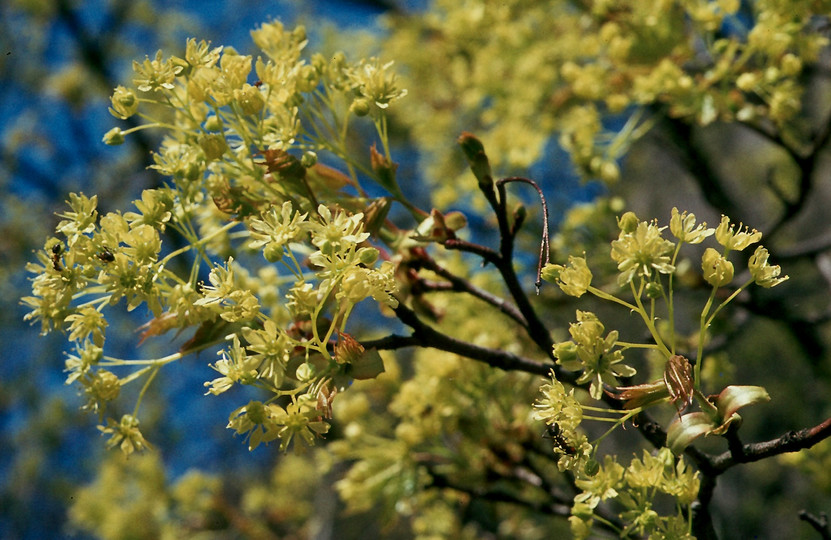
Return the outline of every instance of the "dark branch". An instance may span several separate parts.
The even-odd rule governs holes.
[[[831,417],[811,428],[807,428],[797,431],[790,431],[775,439],[757,443],[734,446],[726,452],[713,458],[711,464],[719,475],[736,464],[755,462],[770,457],[786,453],[798,451],[809,448],[821,441],[831,436]]]
[[[528,327],[525,319],[515,306],[504,299],[474,285],[469,281],[454,274],[438,264],[430,257],[425,255],[419,261],[423,267],[437,274],[448,281],[451,286],[450,290],[461,292],[466,292],[475,297],[480,299],[497,308],[524,327]],[[429,282],[423,281],[423,284],[429,286]]]
[[[827,514],[822,511],[818,517],[804,510],[799,511],[799,518],[808,523],[818,532],[823,540],[831,540],[831,529],[829,529],[829,523]]]

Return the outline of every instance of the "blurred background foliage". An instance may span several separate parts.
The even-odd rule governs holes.
[[[765,244],[792,280],[776,290],[748,291],[708,348],[707,376],[713,387],[728,382],[766,386],[774,402],[748,414],[741,432],[746,441],[764,440],[812,425],[831,415],[831,309],[831,235],[828,143],[831,83],[828,46],[796,41],[735,66],[714,37],[773,43],[805,11],[819,14],[796,32],[828,38],[828,2],[736,2],[733,18],[712,19],[708,5],[728,9],[731,2],[656,2],[653,26],[635,24],[648,19],[639,2],[413,2],[245,2],[13,0],[0,5],[0,327],[3,355],[0,382],[0,538],[96,537],[111,538],[362,538],[368,529],[389,538],[549,538],[566,529],[566,522],[528,517],[535,512],[496,500],[493,479],[513,441],[531,437],[515,420],[526,416],[539,382],[427,351],[385,358],[388,373],[376,381],[358,383],[337,402],[332,448],[281,457],[273,446],[250,453],[224,429],[231,402],[202,396],[202,383],[213,376],[203,356],[172,366],[142,422],[160,452],[128,458],[104,451],[93,419],[77,410],[82,400],[64,385],[61,335],[38,338],[38,329],[24,324],[19,299],[29,288],[23,268],[53,229],[68,191],[98,193],[102,212],[123,207],[163,179],[146,169],[159,142],[151,131],[140,131],[119,148],[106,147],[100,138],[115,122],[106,112],[112,88],[131,79],[130,63],[160,48],[179,55],[190,35],[247,50],[249,29],[270,18],[306,25],[318,50],[348,49],[351,55],[379,54],[395,61],[410,93],[394,125],[402,186],[409,197],[440,209],[481,209],[454,142],[462,129],[480,134],[499,172],[522,173],[540,180],[555,209],[555,256],[586,250],[591,266],[599,268],[616,231],[614,217],[625,208],[665,222],[675,205],[714,225],[722,213],[766,232]],[[818,513],[831,509],[831,446],[826,442],[807,452],[736,468],[722,478],[716,491],[717,527],[724,538],[811,537],[812,531],[796,517],[800,509]],[[424,492],[410,501],[418,511],[401,502],[426,481],[408,463],[407,445],[377,444],[376,470],[351,470],[341,490],[352,491],[347,515],[332,486],[347,474],[347,462],[373,454],[372,444],[339,444],[367,436],[407,442],[409,426],[434,420],[436,433],[459,432],[453,474],[431,479],[443,497]],[[439,295],[432,305],[460,335],[486,346],[526,349],[498,320]],[[540,303],[555,338],[561,340],[578,304],[546,288]],[[115,354],[130,358],[142,319],[126,317],[109,335],[121,335]],[[794,20],[773,20],[763,38],[753,37],[756,9],[790,10]],[[754,97],[734,91],[756,72],[766,88]],[[654,73],[655,89],[628,84],[645,72]],[[684,73],[657,69],[669,51]],[[423,404],[458,395],[442,414]],[[489,225],[468,213],[473,234],[485,234]],[[628,127],[648,126],[636,137],[614,138]],[[389,485],[369,481],[386,473],[404,479]],[[789,76],[788,51],[805,61]],[[666,83],[687,73],[692,90]],[[523,247],[533,256],[536,248],[530,234]],[[644,39],[626,45],[627,31]],[[494,401],[475,415],[478,401]],[[621,442],[620,456],[636,449]],[[644,120],[627,123],[638,109]],[[382,491],[392,485],[408,493]]]

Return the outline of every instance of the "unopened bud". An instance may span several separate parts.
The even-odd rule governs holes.
[[[105,144],[114,146],[123,144],[125,139],[121,128],[116,127],[111,129],[104,135],[103,140]]]

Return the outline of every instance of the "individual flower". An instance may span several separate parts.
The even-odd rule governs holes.
[[[165,225],[172,217],[171,210],[174,203],[173,199],[168,191],[164,189],[147,189],[142,191],[141,199],[132,201],[139,213],[131,212],[124,213],[124,219],[133,227],[144,224],[164,232]]]
[[[394,264],[386,260],[378,269],[370,269],[358,266],[349,267],[344,273],[341,283],[341,289],[337,295],[339,301],[345,300],[351,304],[355,304],[371,296],[378,302],[395,308],[399,302],[391,295],[395,291]]]
[[[292,31],[287,31],[279,20],[273,20],[250,32],[251,36],[255,44],[273,60],[283,62],[292,63],[298,59],[307,42],[305,27],[299,25]]]
[[[198,145],[184,144],[167,137],[163,142],[159,152],[153,154],[154,164],[149,167],[158,170],[160,174],[170,176],[177,180],[181,179],[192,181],[202,176],[206,168],[206,157],[204,152]]]
[[[781,267],[778,265],[770,265],[768,262],[769,254],[768,250],[759,245],[749,260],[748,266],[755,283],[765,288],[770,288],[779,284],[790,278],[787,276],[779,277],[781,272]]]
[[[102,141],[105,145],[115,146],[123,144],[125,140],[124,132],[119,127],[115,127],[111,129],[103,136]]]
[[[265,404],[259,401],[250,401],[249,403],[236,409],[231,413],[227,427],[236,431],[237,434],[246,434],[245,437],[248,442],[249,451],[253,450],[258,447],[260,443],[267,443],[279,438],[284,426],[274,420],[278,412],[283,412],[282,408],[273,404]]]
[[[565,346],[557,343],[554,347],[554,354],[558,358],[557,363],[561,365],[566,369],[575,371],[582,370],[583,374],[577,379],[576,384],[590,383],[589,394],[595,399],[600,399],[602,395],[604,382],[611,385],[616,385],[615,377],[629,377],[636,373],[635,369],[622,363],[623,359],[622,351],[615,349],[618,331],[611,331],[604,338],[603,333],[605,329],[603,325],[593,313],[577,311],[577,323],[571,323],[569,330],[574,346]],[[564,355],[564,350],[570,354]]]
[[[732,281],[734,274],[734,269],[732,264],[726,258],[713,248],[707,248],[702,257],[702,265],[703,277],[708,283],[714,287],[721,287],[727,285]]]
[[[70,193],[68,203],[72,211],[60,213],[59,217],[65,218],[57,225],[57,231],[65,235],[69,236],[87,233],[91,233],[94,229],[98,217],[97,206],[97,195],[89,198],[82,194]]]
[[[320,412],[317,408],[317,399],[315,395],[306,394],[291,403],[284,409],[275,406],[274,419],[284,426],[279,435],[281,439],[280,450],[286,451],[293,438],[297,437],[308,446],[312,446],[316,437],[324,435],[329,429],[329,424],[322,420]],[[301,448],[295,446],[296,451]]]
[[[321,204],[317,209],[321,220],[308,223],[312,238],[312,243],[325,255],[331,255],[344,252],[352,246],[359,244],[369,238],[369,233],[363,232],[362,213],[358,213],[350,215],[343,211],[339,211],[333,214],[326,206]]]
[[[308,315],[312,313],[320,301],[320,292],[316,289],[312,283],[298,280],[286,295],[286,305],[293,317],[298,318],[304,315]]]
[[[136,451],[142,451],[146,449],[152,449],[152,447],[144,437],[139,429],[139,421],[135,416],[125,414],[117,424],[113,419],[107,419],[107,426],[98,426],[98,429],[104,434],[110,435],[110,439],[107,443],[107,448],[113,448],[118,446],[125,455],[129,455]]]
[[[274,205],[259,218],[250,219],[248,226],[252,239],[247,246],[253,249],[263,248],[264,257],[270,262],[276,262],[282,258],[284,246],[291,242],[296,241],[305,231],[304,223],[308,215],[307,213],[302,214],[293,212],[291,201],[285,201],[278,210]]]
[[[98,347],[103,346],[105,329],[108,324],[102,313],[98,310],[91,306],[80,308],[77,312],[67,316],[64,322],[69,324],[69,340],[77,342],[82,341],[91,335],[93,343]]]
[[[748,227],[744,227],[744,231],[742,231],[742,223],[737,226],[730,223],[728,216],[722,216],[721,222],[715,231],[715,237],[718,243],[730,250],[743,250],[748,246],[759,241],[762,237],[762,233],[754,229],[750,230]]]
[[[147,56],[143,63],[133,61],[133,69],[136,74],[133,81],[137,89],[142,92],[146,92],[162,90],[170,90],[174,88],[173,82],[176,76],[180,74],[184,67],[175,65],[171,58],[163,59],[163,54],[160,49],[152,61]]]
[[[200,136],[198,140],[199,147],[201,148],[207,161],[209,162],[217,160],[223,156],[228,149],[228,144],[223,135],[215,133],[211,133]]]
[[[200,67],[205,67],[209,68],[214,66],[218,61],[223,47],[221,46],[211,49],[210,43],[203,40],[197,42],[195,38],[191,38],[187,40],[185,58],[189,65],[195,68]]]
[[[391,102],[406,96],[408,90],[398,88],[395,73],[390,69],[393,63],[392,61],[382,65],[379,59],[373,58],[361,62],[352,73],[352,81],[360,95],[372,102],[379,108],[386,109]]]
[[[558,424],[563,431],[569,432],[577,428],[582,421],[583,411],[581,404],[574,396],[574,388],[566,392],[564,385],[554,377],[552,372],[550,381],[540,388],[541,396],[535,402],[533,416],[536,420],[541,420],[550,425]]]
[[[109,371],[102,369],[94,373],[90,374],[86,377],[78,379],[83,386],[87,402],[82,408],[88,411],[101,413],[108,402],[115,400],[120,395],[121,382],[117,376]]]
[[[103,356],[103,349],[86,340],[83,344],[76,345],[76,354],[68,355],[65,365],[65,371],[69,373],[65,382],[67,385],[87,375],[92,367],[98,364]]]
[[[620,286],[628,284],[636,277],[651,278],[654,271],[665,274],[671,274],[676,268],[670,263],[675,244],[661,237],[663,228],[659,228],[655,223],[639,222],[633,231],[629,232],[622,230],[618,239],[612,242],[611,258],[618,263],[619,276],[617,281]]]
[[[239,105],[243,113],[247,115],[254,115],[259,113],[263,108],[265,101],[259,88],[246,83],[239,89],[234,89],[234,98]]]
[[[598,473],[591,477],[581,476],[575,479],[575,485],[583,491],[574,498],[575,503],[585,503],[591,508],[595,508],[600,502],[607,499],[618,497],[618,490],[622,488],[625,471],[622,465],[616,462],[613,456],[606,455],[603,466]]]
[[[691,244],[696,244],[700,243],[706,238],[714,233],[714,229],[706,227],[706,221],[696,226],[694,214],[685,212],[679,214],[678,208],[673,207],[671,212],[670,229],[672,233],[679,241]]]
[[[234,272],[232,268],[233,258],[229,258],[225,266],[216,265],[211,271],[208,276],[210,285],[203,284],[202,289],[204,296],[195,302],[195,305],[204,306],[220,304],[225,299],[231,296],[234,291],[238,290],[234,280]]]
[[[585,257],[577,257],[569,256],[568,262],[568,266],[556,265],[547,265],[543,270],[542,277],[548,281],[554,280],[564,293],[572,296],[579,297],[585,293],[591,284],[592,274],[586,263]]]
[[[247,355],[246,351],[240,346],[239,338],[235,335],[231,347],[228,351],[224,350],[218,353],[223,357],[210,367],[217,371],[223,376],[204,383],[204,386],[209,387],[207,394],[218,395],[230,389],[235,383],[246,384],[252,384],[258,377],[257,369],[262,361],[262,357]]]
[[[291,343],[287,335],[279,330],[275,322],[270,318],[265,321],[262,329],[246,328],[242,330],[243,336],[248,343],[247,348],[252,365],[257,365],[258,377],[267,380],[277,387],[283,383],[288,362],[293,351]]]
[[[220,61],[220,66],[223,76],[223,85],[226,91],[231,91],[242,88],[252,68],[252,57],[250,56],[237,54],[233,49],[229,48],[223,51]]]
[[[143,263],[156,261],[161,247],[161,239],[158,230],[147,224],[141,224],[131,229],[128,233],[123,236],[123,242],[127,245],[120,250],[139,265],[145,264]]]

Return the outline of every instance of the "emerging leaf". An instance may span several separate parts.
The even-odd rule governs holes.
[[[667,445],[675,455],[679,455],[696,439],[711,432],[717,427],[709,415],[703,412],[696,412],[683,415],[675,420],[670,426],[667,431]]]

